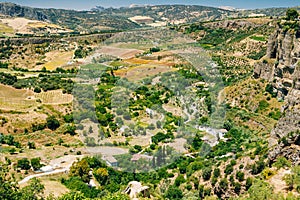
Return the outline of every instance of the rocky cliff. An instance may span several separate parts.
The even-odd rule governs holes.
[[[282,108],[282,116],[271,133],[269,143],[270,149],[269,156],[270,162],[275,161],[278,156],[283,156],[292,161],[295,165],[300,164],[300,84],[300,31],[293,29],[285,30],[278,28],[269,38],[266,56],[263,61],[256,64],[254,71],[254,78],[261,78],[267,80],[272,87],[274,97],[276,95],[279,100],[284,100],[285,104]]]

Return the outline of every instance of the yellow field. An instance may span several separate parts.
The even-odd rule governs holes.
[[[114,73],[118,76],[124,77],[126,78],[130,81],[136,81],[141,80],[149,76],[153,76],[158,74],[172,71],[176,71],[178,69],[174,68],[170,67],[171,66],[159,65],[144,64],[137,66],[118,70]]]
[[[72,50],[71,52],[63,52],[55,51],[57,52],[52,52],[46,53],[46,59],[48,62],[43,66],[48,70],[54,70],[59,67],[61,67],[65,65],[72,59],[73,54]]]
[[[13,33],[14,32],[13,28],[7,25],[0,22],[0,33]]]

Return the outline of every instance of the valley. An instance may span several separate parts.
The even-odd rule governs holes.
[[[82,11],[23,7],[10,3],[0,3],[0,150],[0,193],[3,199],[45,199],[49,200],[92,199],[219,199],[299,199],[299,136],[299,75],[300,63],[299,14],[295,17],[299,7],[288,9],[282,8],[232,11],[202,6],[169,5],[122,8],[94,9],[90,11]]]

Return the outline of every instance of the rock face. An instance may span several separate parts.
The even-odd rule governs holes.
[[[300,100],[300,32],[293,30],[284,31],[278,28],[270,37],[268,43],[266,58],[263,62],[256,64],[254,71],[254,78],[261,78],[267,80],[272,86],[273,92],[280,100],[284,100],[285,104],[282,108],[282,117],[276,126],[272,131],[270,136],[269,143],[270,149],[269,156],[270,162],[275,161],[278,156],[282,156],[292,161],[295,165],[300,164],[300,104],[299,106]]]
[[[210,27],[221,28],[233,30],[240,29],[248,29],[254,27],[260,26],[260,25],[253,23],[250,22],[245,20],[224,20],[226,21],[214,22],[210,24],[209,23]]]

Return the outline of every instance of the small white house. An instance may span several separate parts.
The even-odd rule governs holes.
[[[39,169],[43,172],[50,172],[54,171],[53,167],[48,165],[46,166],[44,166]]]

